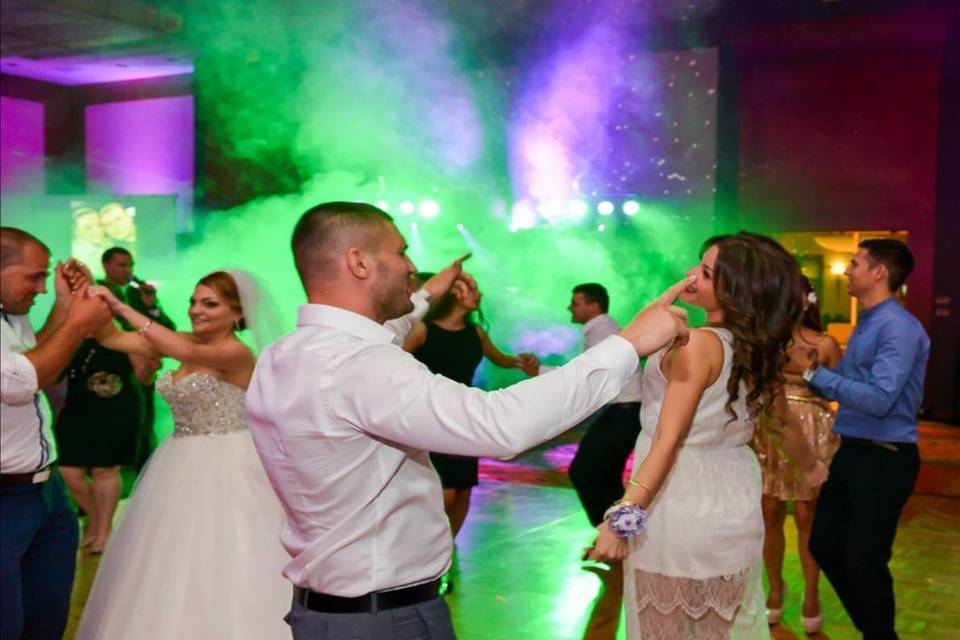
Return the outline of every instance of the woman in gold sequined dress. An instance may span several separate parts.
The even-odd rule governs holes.
[[[807,547],[819,489],[806,484],[802,475],[788,459],[780,447],[780,435],[762,421],[751,443],[761,464],[763,485],[762,507],[765,527],[764,560],[770,584],[770,592],[767,599],[768,623],[777,625],[783,612],[785,593],[782,571],[785,548],[784,525],[787,502],[794,502],[794,517],[798,532],[798,546],[805,583],[802,613],[804,628],[809,634],[818,631],[822,623],[818,595],[819,569]],[[841,354],[839,346],[835,339],[823,333],[818,302],[811,284],[805,277],[803,281],[807,292],[807,305],[800,324],[794,332],[794,340],[787,353],[789,360],[783,371],[786,378],[785,392],[789,409],[797,418],[814,453],[828,466],[839,445],[839,438],[832,433],[834,414],[829,404],[806,387],[801,374],[811,364],[809,354],[816,350],[819,365],[831,368],[839,362]]]

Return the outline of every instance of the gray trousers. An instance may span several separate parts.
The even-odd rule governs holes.
[[[294,602],[285,620],[292,627],[293,640],[456,640],[448,607],[442,598],[436,598],[419,604],[372,613],[324,613],[308,610],[300,602]]]

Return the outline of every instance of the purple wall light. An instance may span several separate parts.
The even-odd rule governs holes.
[[[178,203],[178,232],[189,231],[194,180],[194,100],[192,95],[92,105],[86,108],[86,167],[89,192],[102,191],[126,195],[153,195],[176,194]]]
[[[21,192],[42,192],[44,183],[44,108],[42,104],[26,100],[0,95],[0,193]]]

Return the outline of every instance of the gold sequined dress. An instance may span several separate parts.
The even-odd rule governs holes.
[[[280,573],[289,558],[278,540],[285,517],[258,458],[247,425],[244,390],[206,373],[191,373],[176,381],[169,372],[159,379],[155,388],[170,403],[175,423],[175,433],[160,445],[144,468],[121,521],[104,554],[75,638],[82,640],[123,640],[148,639],[207,640],[213,639],[252,640],[290,639],[290,630],[282,619],[290,608],[291,586]]]
[[[796,465],[789,460],[781,447],[782,435],[765,421],[761,422],[751,442],[762,468],[763,494],[785,501],[798,500],[811,500],[817,497],[819,489],[808,485]],[[813,394],[805,386],[785,385],[785,392],[789,409],[799,420],[808,443],[818,458],[828,465],[839,446],[839,437],[832,432],[835,415],[827,401]]]

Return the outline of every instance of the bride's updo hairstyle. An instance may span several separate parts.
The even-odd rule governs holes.
[[[197,284],[207,286],[214,290],[234,312],[241,314],[241,317],[236,327],[237,331],[246,329],[246,325],[237,284],[233,277],[228,273],[224,271],[215,271],[200,279]]]
[[[752,418],[771,410],[773,398],[783,385],[782,367],[788,362],[786,351],[792,340],[793,332],[804,310],[805,292],[802,287],[800,269],[793,257],[778,243],[768,237],[742,231],[737,234],[712,238],[704,244],[705,249],[717,245],[719,250],[714,267],[715,295],[723,315],[723,326],[731,332],[734,339],[731,374],[727,384],[728,398],[726,409],[733,419],[737,418],[732,406],[739,396],[741,381],[747,386],[746,403]]]

